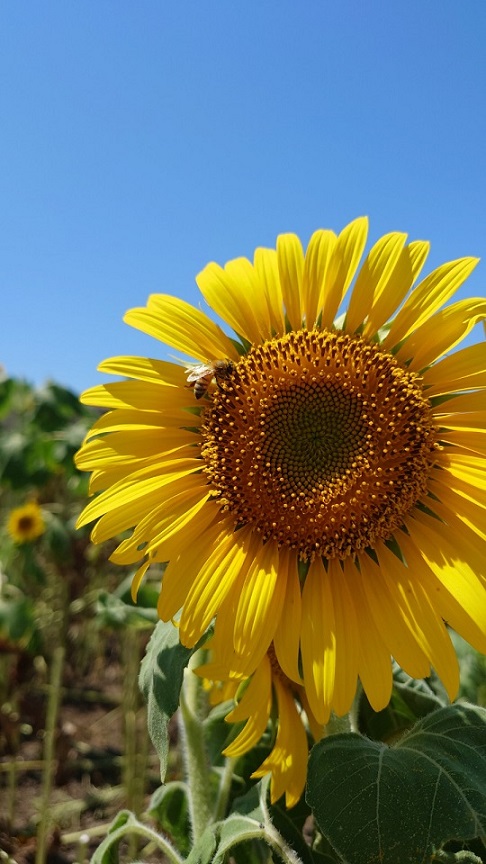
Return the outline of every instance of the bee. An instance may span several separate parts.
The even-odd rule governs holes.
[[[188,379],[188,385],[193,386],[195,398],[200,399],[206,394],[213,378],[221,389],[221,382],[229,379],[234,371],[235,365],[232,360],[227,359],[222,360],[217,360],[209,364],[201,364],[187,371]]]

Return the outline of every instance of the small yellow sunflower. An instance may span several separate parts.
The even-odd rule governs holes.
[[[14,509],[10,512],[7,524],[7,530],[15,543],[20,544],[32,541],[44,533],[45,525],[41,509],[36,502],[29,502],[22,506]]]
[[[476,258],[464,258],[441,265],[416,285],[430,246],[395,232],[379,238],[359,267],[367,237],[367,219],[359,218],[337,235],[327,229],[314,232],[305,253],[296,235],[280,235],[276,250],[257,248],[253,263],[241,257],[224,265],[209,264],[196,279],[207,304],[235,331],[232,339],[206,313],[175,297],[151,295],[146,307],[129,310],[124,320],[196,361],[190,368],[154,359],[122,357],[105,361],[99,368],[130,380],[95,387],[84,394],[84,403],[109,409],[94,425],[76,458],[79,468],[92,472],[91,492],[100,494],[84,509],[79,525],[96,520],[91,539],[97,543],[129,531],[111,558],[120,565],[140,565],[133,585],[134,595],[152,562],[169,562],[163,577],[158,610],[163,621],[178,617],[182,644],[193,647],[215,617],[232,650],[222,678],[255,673],[273,642],[278,664],[291,681],[303,680],[310,708],[319,723],[349,711],[359,678],[375,711],[387,706],[392,686],[391,656],[412,677],[428,676],[433,665],[453,698],[458,688],[458,666],[445,621],[480,651],[486,651],[485,458],[486,343],[452,351],[486,314],[486,300],[477,298],[446,304],[478,263]]]

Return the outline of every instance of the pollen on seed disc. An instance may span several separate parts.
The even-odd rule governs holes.
[[[344,557],[388,537],[403,523],[404,516],[423,494],[436,452],[436,430],[417,376],[401,368],[392,356],[359,338],[340,333],[301,330],[256,347],[240,360],[224,390],[216,393],[204,416],[202,453],[206,463],[206,472],[224,508],[232,514],[237,525],[251,524],[264,541],[272,539],[297,551],[305,559],[318,552],[327,557]]]

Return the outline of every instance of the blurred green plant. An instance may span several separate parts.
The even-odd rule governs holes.
[[[41,795],[36,821],[36,862],[48,860],[48,837],[53,826],[52,791],[59,765],[58,738],[62,723],[62,702],[71,689],[80,696],[84,675],[102,664],[112,647],[110,635],[119,630],[115,656],[124,669],[120,698],[124,742],[123,775],[124,800],[136,814],[141,811],[146,783],[148,742],[144,722],[142,736],[136,717],[142,703],[136,682],[145,640],[144,630],[154,629],[157,592],[146,586],[142,604],[135,607],[130,596],[130,578],[117,567],[115,573],[109,562],[110,546],[96,547],[90,542],[88,530],[75,530],[75,522],[87,498],[88,477],[75,468],[73,457],[99,413],[81,404],[76,394],[54,382],[37,389],[25,381],[9,378],[0,381],[0,756],[7,760],[4,767],[11,770],[6,814],[0,815],[0,832],[6,816],[12,833],[17,791],[15,785],[16,767],[24,765],[21,748],[24,741],[39,734],[43,744]]]
[[[86,582],[88,540],[86,536],[74,530],[74,524],[86,493],[86,481],[73,466],[72,457],[97,413],[80,404],[74,393],[53,383],[37,390],[23,380],[9,378],[0,382],[0,555],[1,579],[0,604],[0,638],[4,647],[15,646],[24,651],[50,653],[56,642],[63,638],[58,626],[63,607],[82,592],[80,582]]]

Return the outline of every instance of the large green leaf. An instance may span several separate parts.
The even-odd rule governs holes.
[[[322,741],[314,747],[310,756],[307,799],[321,830],[343,861],[353,864],[426,864],[434,851],[452,839],[463,841],[486,836],[486,710],[465,704],[456,704],[430,713],[392,747],[351,734],[334,736]]]
[[[149,733],[160,760],[161,776],[162,782],[165,778],[168,756],[168,723],[178,707],[184,672],[194,649],[188,649],[180,644],[178,629],[170,622],[159,621],[155,627],[147,648],[146,654],[141,665],[139,684],[147,703],[148,723]]]

